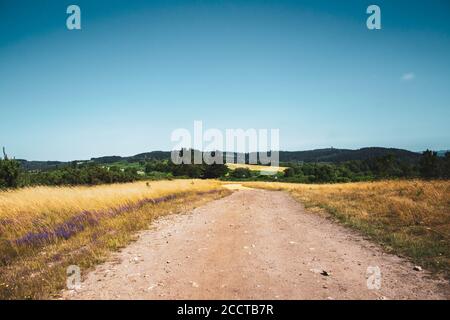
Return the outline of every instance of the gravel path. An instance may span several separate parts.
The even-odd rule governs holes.
[[[385,253],[377,246],[351,231],[319,215],[309,213],[286,193],[280,192],[248,189],[237,191],[227,197],[214,201],[185,214],[167,216],[156,221],[149,230],[140,233],[138,240],[119,252],[113,254],[109,261],[99,266],[85,276],[80,290],[65,291],[62,296],[66,299],[449,299],[450,287],[447,281],[429,279],[427,271],[413,271],[413,265],[401,258]],[[372,275],[378,266],[381,273],[381,288],[377,289],[377,281],[372,281],[372,290],[367,287],[367,267],[372,267]]]

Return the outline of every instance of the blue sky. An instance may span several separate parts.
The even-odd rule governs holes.
[[[281,150],[301,150],[326,147],[357,148],[368,146],[398,147],[413,150],[450,148],[450,2],[446,1],[214,1],[98,1],[44,1],[0,0],[0,145],[6,146],[10,155],[31,160],[62,160],[83,159],[104,155],[129,155],[152,150],[170,150],[174,144],[170,140],[170,133],[177,128],[193,129],[193,120],[202,120],[205,128],[279,128]],[[69,31],[66,27],[66,9],[72,3],[81,7],[82,30]],[[366,27],[366,9],[372,3],[381,7],[382,30],[369,31]]]

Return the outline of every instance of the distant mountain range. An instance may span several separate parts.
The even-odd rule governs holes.
[[[380,157],[390,154],[403,161],[414,162],[418,161],[421,155],[420,153],[410,151],[402,149],[375,147],[370,147],[353,150],[351,149],[344,149],[330,148],[301,151],[279,151],[280,162],[329,162],[333,163],[352,160],[363,160]],[[115,156],[107,156],[95,158],[88,160],[80,160],[76,162],[93,162],[99,164],[108,164],[121,161],[136,162],[150,160],[162,160],[170,158],[170,151],[153,151],[151,152],[141,153],[136,155],[127,157]],[[24,170],[46,170],[58,167],[71,162],[47,161],[35,161],[19,160]],[[447,150],[439,151],[439,155],[444,155]],[[246,158],[249,158],[247,153]]]
[[[375,147],[368,147],[355,150],[347,149],[339,149],[331,148],[302,151],[284,151],[280,152],[280,162],[291,162],[295,161],[312,162],[338,162],[354,160],[364,160],[372,158],[375,158],[391,154],[395,156],[399,159],[412,162],[417,161],[422,154],[402,149]]]

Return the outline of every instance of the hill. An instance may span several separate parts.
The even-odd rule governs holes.
[[[280,162],[326,162],[335,163],[352,160],[363,160],[380,157],[390,154],[394,155],[397,159],[413,163],[418,161],[420,157],[420,153],[418,153],[402,149],[375,147],[368,147],[354,150],[350,149],[344,149],[330,148],[301,151],[280,151],[279,156]],[[131,163],[136,162],[154,160],[166,160],[170,159],[170,151],[153,151],[151,152],[142,153],[127,157],[115,156],[106,156],[94,158],[85,161],[100,164],[108,164],[120,162],[127,162]],[[69,164],[71,162],[49,161],[30,161],[19,159],[20,163],[25,170],[47,170],[52,169]],[[247,154],[245,156],[247,160],[250,155]],[[237,157],[237,152],[234,156]]]
[[[440,151],[436,151],[438,156],[443,157],[444,157],[446,153],[450,152],[450,150],[438,150]]]
[[[318,149],[303,151],[279,151],[280,162],[339,162],[353,160],[364,160],[372,158],[375,158],[391,154],[395,156],[399,159],[413,162],[418,160],[420,157],[420,153],[418,153],[402,149],[375,147],[368,147],[355,150],[347,149],[338,149],[334,148]],[[170,159],[170,151],[153,151],[151,152],[143,153],[128,157],[120,157],[116,156],[110,157],[93,158],[90,160],[99,163],[109,163],[104,160],[111,160],[111,162],[123,161],[134,162],[149,160],[159,160]],[[248,153],[244,156],[248,159]],[[238,153],[235,153],[235,157],[237,157]]]
[[[336,149],[334,148],[318,149],[306,151],[293,151],[295,152],[284,151],[280,152],[280,162],[333,162],[331,163],[355,160],[364,160],[381,157],[386,155],[391,154],[400,160],[411,162],[419,161],[420,153],[412,152],[407,150],[391,148],[373,147],[368,147],[355,150],[347,149]]]

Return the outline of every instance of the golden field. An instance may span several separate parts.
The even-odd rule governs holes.
[[[234,170],[238,168],[246,168],[252,171],[274,172],[276,173],[278,172],[282,172],[287,168],[285,167],[278,167],[272,166],[256,165],[248,164],[232,163],[228,163],[226,164],[229,169]]]
[[[442,271],[446,276],[450,276],[450,181],[425,181],[414,180],[410,181],[389,181],[315,185],[305,184],[261,182],[245,182],[243,186],[276,190],[286,190],[307,207],[311,211],[327,212],[344,224],[354,228],[381,244],[389,251],[409,257],[418,264],[436,271]]]
[[[175,180],[171,181],[140,182],[89,187],[36,187],[0,192],[0,299],[33,299],[46,298],[62,289],[65,283],[67,266],[74,264],[84,270],[104,260],[110,251],[120,248],[133,240],[135,232],[147,228],[153,219],[161,215],[189,210],[208,201],[227,195],[231,192],[223,188],[220,182],[212,180]]]
[[[0,192],[0,231],[3,238],[11,239],[33,230],[41,230],[59,223],[84,210],[93,211],[103,210],[130,203],[134,203],[144,199],[161,197],[171,194],[176,194],[186,192],[199,192],[206,191],[216,188],[220,188],[220,183],[216,181],[196,180],[174,180],[172,181],[140,182],[97,186],[91,187],[87,186],[65,187],[36,187]]]

